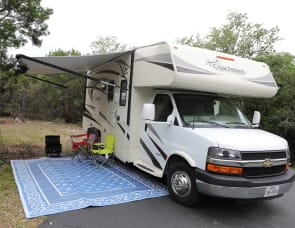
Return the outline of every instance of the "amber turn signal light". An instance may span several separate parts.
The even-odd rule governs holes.
[[[243,169],[239,167],[222,166],[218,165],[211,164],[207,164],[207,170],[213,172],[225,174],[240,175],[242,175]]]

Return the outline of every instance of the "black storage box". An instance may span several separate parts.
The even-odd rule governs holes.
[[[62,145],[60,143],[60,136],[58,135],[46,135],[45,138],[45,151],[47,155],[48,156],[54,154],[58,156],[60,156],[60,154],[62,151]]]

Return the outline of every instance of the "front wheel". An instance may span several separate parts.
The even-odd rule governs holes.
[[[171,197],[176,201],[182,204],[187,206],[192,205],[196,203],[200,200],[200,195],[197,189],[196,183],[196,179],[194,171],[190,166],[183,162],[178,162],[170,165],[167,175],[167,183],[169,192]]]

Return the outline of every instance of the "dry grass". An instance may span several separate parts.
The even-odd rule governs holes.
[[[32,219],[27,219],[25,218],[22,206],[16,186],[12,172],[11,167],[6,164],[1,166],[0,167],[0,179],[1,183],[0,188],[0,227],[31,227],[37,227],[41,222],[45,220],[46,217],[44,216]]]
[[[13,147],[17,147],[24,144],[28,151],[28,149],[30,146],[38,149],[41,156],[45,155],[44,154],[45,140],[45,135],[60,135],[61,139],[61,143],[63,148],[63,154],[67,154],[71,153],[71,142],[70,135],[71,135],[83,132],[82,128],[77,125],[73,124],[67,124],[60,122],[50,122],[30,120],[23,123],[15,123],[12,118],[0,118],[0,139],[8,151],[13,154]]]
[[[44,148],[45,146],[45,135],[61,135],[61,143],[63,147],[63,155],[71,153],[71,144],[70,135],[71,135],[83,132],[82,128],[77,125],[58,122],[28,121],[25,123],[15,123],[12,118],[0,118],[0,155],[5,158],[0,158],[0,228],[13,227],[37,227],[46,217],[44,216],[32,219],[26,219],[23,210],[22,206],[9,162],[10,159],[18,159],[45,156]],[[2,164],[1,160],[5,161],[8,164]]]

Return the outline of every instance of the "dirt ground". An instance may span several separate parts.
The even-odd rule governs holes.
[[[14,119],[10,117],[0,117],[0,162],[8,163],[14,159],[28,159],[46,156],[45,151],[45,135],[60,135],[60,138],[62,146],[62,155],[71,155],[71,135],[83,133],[83,129],[78,125],[72,124],[68,124],[58,121],[54,122],[50,122],[34,120],[28,120],[24,122],[14,121]]]

